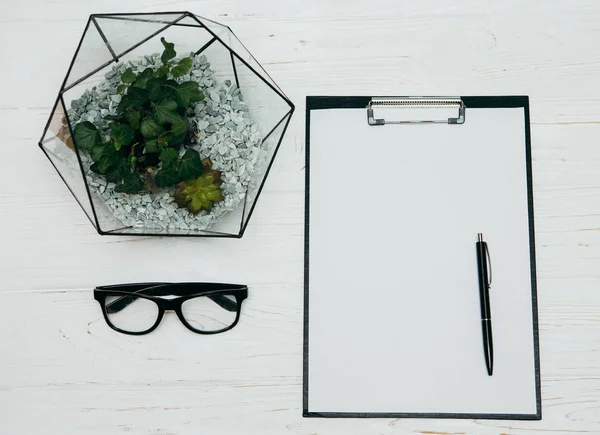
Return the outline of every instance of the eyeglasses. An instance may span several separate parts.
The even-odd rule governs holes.
[[[134,283],[95,287],[94,298],[99,302],[106,322],[113,329],[119,332],[132,335],[142,335],[153,331],[159,325],[166,309],[175,311],[181,322],[193,332],[201,334],[214,334],[224,332],[233,328],[239,320],[243,300],[247,298],[248,290],[246,285],[214,283]]]

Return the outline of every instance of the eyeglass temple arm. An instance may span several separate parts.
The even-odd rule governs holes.
[[[112,314],[117,313],[135,301],[134,296],[122,296],[107,304],[105,307],[107,313]],[[237,302],[230,299],[223,295],[215,294],[217,295],[207,295],[207,297],[224,309],[230,312],[237,312]],[[169,286],[163,285],[154,286],[145,288],[136,291],[133,293],[140,293],[150,295],[155,294],[168,294],[167,287]]]
[[[207,297],[217,304],[222,308],[230,312],[237,312],[237,301],[232,300],[223,295],[217,295],[219,294],[215,295],[208,295]]]

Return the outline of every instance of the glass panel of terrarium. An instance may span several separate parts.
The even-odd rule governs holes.
[[[237,79],[244,104],[248,111],[251,118],[257,125],[259,131],[263,138],[267,135],[291,108],[289,104],[266,83],[234,55],[233,59]]]
[[[209,230],[195,230],[173,229],[159,229],[153,228],[132,227],[120,229],[108,232],[111,234],[128,235],[141,235],[174,236],[185,236],[208,237],[221,237],[230,238],[235,237],[239,234],[231,234],[212,232]]]
[[[40,142],[40,146],[59,174],[91,222],[96,226],[94,215],[91,207],[87,190],[84,182],[72,139],[65,115],[64,106],[59,98],[50,117],[48,128]]]
[[[208,78],[213,81],[213,85],[220,87],[225,84],[226,79],[232,83],[226,85],[228,86],[235,85],[236,81],[235,75],[231,58],[231,53],[222,43],[217,40],[213,40],[210,45],[204,47],[200,54],[205,56],[208,62],[209,71],[204,75]],[[206,85],[211,85],[207,80]],[[208,77],[212,75],[212,78]]]
[[[195,15],[195,19],[203,26],[207,28],[207,29],[224,43],[229,46],[231,31],[228,27],[224,25],[211,20],[207,18]]]
[[[114,61],[114,59],[106,44],[103,40],[96,27],[90,19],[87,25],[79,47],[75,54],[72,65],[67,75],[65,86],[67,88],[104,65],[106,65]]]
[[[195,54],[208,44],[214,37],[205,29],[199,26],[183,26],[178,23],[165,29],[153,37],[138,45],[124,54],[119,56],[119,62],[136,62],[141,59],[146,59],[146,61],[150,61],[149,57],[154,55],[157,67],[161,65],[160,54],[162,54],[165,48],[161,41],[162,36],[168,42],[174,44],[174,49],[179,59]]]
[[[133,21],[154,23],[163,24],[170,24],[182,17],[187,15],[182,12],[168,12],[166,13],[142,13],[130,14],[126,13],[118,14],[94,14],[94,17],[99,18],[111,18],[123,20],[128,21]]]
[[[232,30],[229,40],[229,47],[242,59],[247,63],[249,67],[255,71],[259,75],[281,95],[287,98],[281,89],[270,76],[258,61],[254,57],[245,46],[237,37]]]
[[[291,112],[281,120],[262,142],[260,149],[255,162],[254,167],[244,200],[242,231],[244,231],[262,188],[286,130],[291,117]]]
[[[214,206],[219,210],[226,210],[216,218],[212,220],[212,224],[205,230],[209,232],[214,232],[227,235],[239,235],[241,232],[243,205],[243,197],[237,193],[238,197],[232,199],[231,195],[225,191],[223,193],[225,198],[223,202],[219,203]],[[228,203],[233,205],[229,206]]]
[[[98,16],[95,18],[97,23],[108,43],[117,56],[119,57],[149,40],[155,39],[158,44],[154,51],[146,51],[145,54],[150,54],[154,52],[158,52],[158,46],[162,47],[160,43],[160,37],[156,38],[157,35],[163,32],[170,27],[174,23],[180,22],[185,16],[181,14],[169,14],[164,18],[153,20],[152,15],[130,15]]]
[[[203,17],[195,15],[195,18],[221,41],[226,46],[237,54],[237,57],[247,64],[247,68],[256,72],[259,76],[263,78],[265,82],[283,97],[287,98],[283,92],[269,75],[243,44],[236,36],[230,28],[224,25]]]

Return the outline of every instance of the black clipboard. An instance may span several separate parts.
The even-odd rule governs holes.
[[[465,107],[467,123],[470,109],[507,108],[523,108],[524,118],[524,134],[526,173],[528,235],[529,233],[529,261],[531,288],[531,308],[533,351],[535,408],[534,412],[521,413],[469,412],[421,412],[415,411],[373,412],[313,410],[308,407],[310,394],[309,383],[310,370],[309,357],[311,340],[309,308],[311,267],[310,261],[311,237],[311,221],[310,217],[311,191],[311,114],[316,111],[334,109],[365,109],[365,122],[374,128],[378,128],[386,123],[369,111],[372,107],[371,103],[376,100],[391,101],[385,97],[369,97],[363,96],[347,97],[309,96],[306,100],[306,122],[305,235],[304,298],[304,335],[303,358],[303,417],[340,417],[371,418],[375,417],[396,418],[429,418],[541,420],[541,395],[536,271],[532,163],[529,112],[529,101],[527,96],[476,96],[458,97],[446,99],[418,97],[434,102],[451,103],[456,105],[458,116],[449,118],[409,120],[405,123],[438,123],[459,124],[465,121]],[[397,97],[397,99],[406,100],[415,97]],[[388,123],[404,123],[394,121]]]

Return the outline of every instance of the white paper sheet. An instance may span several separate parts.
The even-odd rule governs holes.
[[[536,398],[524,116],[524,108],[468,108],[465,125],[405,125],[367,126],[365,109],[312,110],[310,121],[310,211],[308,367],[308,412],[334,413],[435,413],[536,414]],[[487,375],[483,350],[475,244],[480,231],[489,245],[493,275],[491,301],[494,353],[494,376]]]

